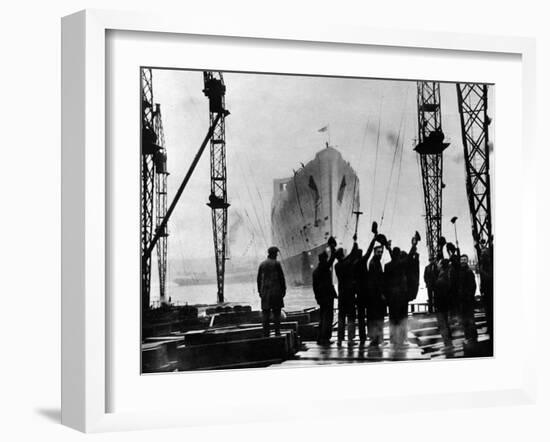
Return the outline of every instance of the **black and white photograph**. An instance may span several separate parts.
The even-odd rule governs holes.
[[[313,367],[319,365],[428,361],[456,358],[485,358],[493,356],[493,260],[495,124],[493,84],[442,82],[432,79],[380,79],[144,67],[132,79],[140,89],[141,148],[140,191],[141,297],[141,362],[141,374],[230,369]]]

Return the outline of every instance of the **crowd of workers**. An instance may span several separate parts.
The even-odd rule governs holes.
[[[320,322],[318,344],[323,345],[330,345],[332,332],[332,313],[336,299],[338,307],[338,324],[337,337],[338,345],[342,345],[347,333],[347,342],[349,346],[355,345],[356,328],[359,333],[359,344],[363,346],[369,337],[371,347],[379,347],[384,342],[383,327],[385,316],[389,314],[390,332],[390,341],[394,346],[402,347],[407,345],[407,329],[408,303],[417,297],[419,285],[419,257],[417,251],[418,235],[412,238],[410,252],[403,251],[398,247],[391,247],[391,241],[386,240],[385,236],[375,233],[365,254],[358,246],[355,235],[353,247],[346,257],[342,249],[336,249],[336,243],[332,237],[326,246],[330,253],[322,252],[319,257],[319,264],[313,273],[313,290],[320,309]],[[331,266],[335,262],[334,268],[338,282],[338,296],[332,283]],[[382,259],[385,248],[390,256],[391,260],[382,267]]]
[[[314,295],[320,309],[318,345],[331,346],[335,300],[338,308],[337,345],[341,346],[347,335],[347,346],[356,345],[355,338],[358,329],[359,345],[364,346],[369,340],[369,347],[378,348],[385,343],[383,328],[385,317],[389,315],[390,343],[394,348],[403,348],[408,346],[407,334],[408,304],[417,297],[420,279],[420,265],[417,245],[421,238],[417,231],[411,240],[411,246],[408,252],[392,246],[391,241],[377,231],[377,227],[373,224],[373,236],[365,254],[359,247],[356,234],[351,251],[346,255],[342,248],[337,248],[335,238],[329,238],[326,248],[318,257],[319,262],[312,275]],[[463,330],[465,342],[477,342],[477,331],[474,315],[476,284],[476,278],[470,267],[468,256],[461,253],[457,247],[441,238],[439,250],[436,257],[431,257],[424,271],[424,280],[428,294],[428,312],[436,314],[440,331],[446,347],[452,347],[452,336],[451,327],[455,321]],[[269,247],[268,258],[259,266],[257,282],[263,316],[264,333],[269,336],[270,319],[272,315],[276,334],[280,334],[281,311],[286,290],[285,278],[281,264],[277,261],[278,247]],[[492,245],[483,245],[479,267],[481,284],[480,288],[487,318],[488,334],[492,339],[493,292]],[[382,267],[382,257],[386,249],[390,257],[389,261]],[[333,282],[333,266],[337,279],[337,291]]]

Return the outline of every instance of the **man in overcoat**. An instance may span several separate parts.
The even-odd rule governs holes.
[[[428,309],[429,313],[433,313],[435,311],[434,306],[435,287],[435,283],[437,279],[438,274],[437,265],[433,256],[430,256],[429,260],[429,264],[425,267],[424,274],[424,281],[426,286],[428,298]]]
[[[312,279],[315,298],[320,308],[320,313],[319,330],[317,343],[321,345],[326,346],[331,344],[330,337],[331,339],[334,314],[334,301],[337,297],[335,289],[332,280],[332,272],[331,267],[335,258],[334,248],[331,248],[330,258],[325,250],[319,256],[319,263],[313,272]]]
[[[386,299],[384,295],[384,275],[381,261],[383,253],[383,246],[381,245],[374,249],[374,255],[369,264],[368,271],[368,283],[367,306],[367,324],[368,334],[370,341],[370,346],[377,349],[384,341],[383,329],[384,319],[387,313],[386,304]]]
[[[337,332],[338,338],[338,346],[341,346],[345,336],[347,327],[347,342],[350,347],[356,344],[354,341],[356,329],[356,316],[357,275],[355,271],[360,258],[358,244],[354,240],[354,244],[349,255],[345,256],[342,248],[336,250],[336,258],[338,261],[335,267],[335,271],[338,281],[338,328]]]
[[[469,265],[469,259],[467,255],[463,254],[460,258],[460,266],[457,277],[458,295],[460,310],[459,314],[461,325],[463,326],[465,339],[469,342],[477,342],[477,331],[474,314],[475,302],[475,295],[477,287],[475,276]]]
[[[490,241],[487,247],[482,248],[479,266],[480,272],[480,291],[482,296],[482,300],[484,305],[487,324],[489,337],[493,340],[493,248],[492,241]]]
[[[402,347],[407,345],[407,326],[409,296],[410,292],[407,277],[407,271],[409,267],[409,257],[417,252],[416,247],[419,239],[416,236],[411,239],[411,248],[408,254],[403,252],[397,247],[390,249],[389,244],[386,244],[391,256],[391,261],[384,266],[384,292],[389,310],[390,336],[390,342],[397,348]]]
[[[365,254],[363,255],[359,249],[357,253],[357,261],[355,271],[357,298],[357,324],[359,333],[360,345],[364,346],[367,336],[366,329],[366,320],[368,316],[368,312],[367,308],[368,304],[369,280],[369,277],[367,265],[371,255],[375,247],[375,243],[377,239],[376,233],[373,237]],[[356,236],[354,236],[354,241],[356,241]]]
[[[257,283],[258,292],[261,299],[262,318],[264,334],[267,338],[270,334],[270,317],[272,312],[276,336],[280,335],[280,330],[281,310],[284,305],[283,299],[286,293],[286,286],[285,279],[282,267],[279,261],[277,261],[278,248],[273,246],[268,249],[268,257],[260,265],[258,270]]]
[[[451,349],[452,347],[452,332],[449,321],[450,319],[450,304],[451,306],[450,295],[451,287],[449,274],[450,266],[448,259],[441,259],[438,263],[438,272],[435,284],[435,289],[434,304],[439,328],[446,348]]]

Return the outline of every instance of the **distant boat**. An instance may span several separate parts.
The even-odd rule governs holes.
[[[318,261],[318,254],[324,250],[330,236],[335,237],[340,247],[351,242],[355,226],[353,211],[359,210],[359,180],[353,168],[343,158],[340,152],[327,144],[325,148],[318,152],[313,159],[302,167],[290,177],[274,180],[271,214],[271,224],[272,242],[280,249],[282,263],[288,283],[295,285],[311,285],[312,272]]]
[[[214,284],[218,283],[215,276],[199,275],[200,276],[189,277],[185,277],[175,278],[174,281],[177,285],[182,286],[207,285]],[[229,273],[226,273],[224,278],[225,282],[229,284],[234,283],[242,283],[255,282],[256,275],[254,271],[249,270],[247,271],[241,271]]]
[[[215,284],[216,282],[216,278],[214,277],[197,278],[193,277],[182,277],[180,278],[175,278],[174,281],[177,285],[182,286],[189,286],[200,285]]]

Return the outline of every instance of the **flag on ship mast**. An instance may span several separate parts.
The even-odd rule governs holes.
[[[329,123],[318,130],[319,133],[323,133],[327,132],[327,136],[328,140],[326,144],[328,148],[330,144],[330,130]]]

